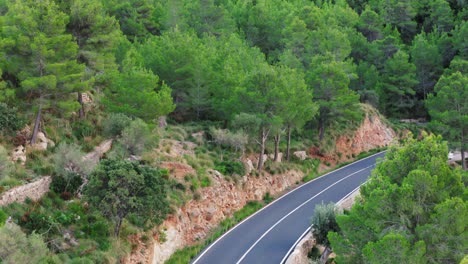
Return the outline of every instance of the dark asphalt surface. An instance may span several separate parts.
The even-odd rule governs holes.
[[[316,204],[333,202],[337,202],[367,180],[371,171],[375,166],[376,159],[383,157],[385,153],[379,153],[336,170],[301,186],[281,197],[265,208],[235,227],[200,253],[191,263],[196,264],[234,264],[238,263],[253,264],[271,264],[280,263],[289,250],[308,227]]]

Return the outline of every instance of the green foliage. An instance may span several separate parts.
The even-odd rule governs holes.
[[[2,180],[6,178],[12,173],[13,169],[13,164],[10,162],[9,157],[9,156],[6,149],[2,146],[0,144],[0,180]]]
[[[110,113],[108,117],[103,121],[103,135],[107,136],[108,137],[113,137],[120,136],[123,130],[127,127],[128,127],[131,122],[130,118],[124,114],[120,113]]]
[[[72,123],[73,134],[78,140],[82,140],[88,137],[95,136],[96,132],[96,127],[87,120],[77,120],[79,121]]]
[[[426,103],[432,118],[431,125],[438,132],[444,135],[448,140],[450,145],[460,150],[463,154],[468,148],[467,136],[468,132],[468,78],[466,74],[468,73],[467,60],[454,60],[450,70],[440,78],[435,87],[436,95],[430,95]],[[463,168],[466,169],[468,168],[465,161],[463,161]]]
[[[6,220],[7,220],[8,216],[4,211],[0,209],[0,228],[4,225]]]
[[[135,214],[147,221],[150,226],[160,223],[169,211],[165,188],[166,180],[162,178],[159,170],[132,162],[116,160],[103,160],[91,176],[88,184],[85,190],[85,197],[92,207],[97,208],[106,216],[111,218],[115,224],[114,235],[118,236],[123,219],[124,219],[130,214]]]
[[[450,168],[447,164],[447,145],[442,142],[440,137],[427,136],[420,141],[409,139],[404,146],[391,148],[387,153],[384,161],[378,164],[371,177],[370,181],[361,188],[362,201],[353,206],[349,214],[338,216],[337,221],[341,230],[339,233],[330,233],[328,237],[340,263],[356,263],[360,262],[379,263],[394,263],[404,259],[412,263],[439,263],[443,261],[459,262],[464,254],[464,245],[458,241],[466,239],[467,223],[452,224],[453,228],[443,234],[431,231],[437,229],[446,230],[443,226],[446,220],[449,215],[459,217],[462,222],[466,217],[466,213],[462,212],[466,206],[465,192],[466,187],[462,183],[460,170]]]
[[[385,67],[386,75],[383,77],[381,89],[379,96],[383,101],[382,109],[386,115],[394,117],[406,117],[411,116],[411,112],[415,105],[415,98],[414,100],[415,93],[414,86],[418,83],[416,79],[416,68],[414,64],[410,63],[408,54],[400,50],[390,59],[386,62]]]
[[[61,143],[55,150],[55,152],[52,157],[55,172],[58,177],[65,177],[66,175],[75,174],[83,176],[87,176],[91,173],[95,166],[89,161],[84,158],[85,154],[81,151],[79,145],[73,144]]]
[[[171,90],[166,84],[159,85],[159,78],[153,72],[142,67],[137,58],[142,55],[137,54],[135,50],[130,50],[127,54],[122,66],[123,66],[122,72],[115,72],[111,82],[110,89],[106,90],[106,96],[104,99],[104,103],[110,112],[123,113],[130,116],[141,118],[147,121],[155,120],[158,117],[166,115],[173,111],[175,107],[171,95]]]
[[[248,142],[248,136],[241,130],[234,132],[229,131],[231,130],[225,130],[221,129],[211,128],[210,130],[210,134],[213,138],[214,142],[219,145],[231,148],[236,151],[240,150],[244,152],[245,146]]]
[[[241,176],[245,174],[245,170],[244,166],[242,162],[229,160],[225,160],[223,161],[215,161],[215,169],[224,175],[239,175]]]
[[[52,181],[50,187],[54,192],[64,195],[62,198],[71,198],[71,195],[74,194],[83,183],[82,177],[79,175],[75,173],[71,172],[67,172],[67,173],[57,176],[52,177]],[[70,193],[68,194],[65,193]]]
[[[37,234],[32,234],[28,236],[22,232],[18,226],[14,224],[8,224],[0,228],[0,239],[2,242],[0,245],[0,259],[4,264],[25,263],[39,263],[45,258],[49,251],[41,236]]]
[[[129,124],[126,128],[124,128],[118,141],[125,149],[130,155],[141,155],[145,149],[149,149],[152,143],[151,132],[148,126],[145,122],[140,119],[136,119]]]
[[[0,133],[5,134],[11,134],[23,128],[25,124],[26,123],[24,119],[20,118],[18,115],[18,109],[15,107],[11,107],[4,103],[0,102]]]
[[[268,191],[263,197],[263,199],[262,199],[265,204],[267,204],[274,200],[274,199]]]
[[[328,232],[339,232],[339,227],[336,221],[336,216],[338,213],[337,209],[333,203],[325,204],[324,203],[316,205],[313,216],[311,222],[312,233],[317,243],[327,246],[330,246],[330,243],[327,237]]]

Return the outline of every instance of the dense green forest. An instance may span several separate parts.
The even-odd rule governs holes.
[[[147,230],[162,221],[171,208],[164,195],[176,197],[186,187],[170,181],[167,171],[158,169],[149,162],[136,163],[123,161],[131,155],[140,155],[157,140],[153,129],[167,121],[173,124],[200,125],[232,152],[243,151],[247,145],[260,154],[269,149],[277,157],[281,145],[289,161],[292,141],[306,138],[324,150],[333,136],[360,123],[364,115],[361,103],[371,104],[392,120],[421,118],[430,121],[428,128],[444,136],[451,148],[468,150],[468,3],[463,0],[338,0],[334,1],[284,0],[67,0],[0,0],[0,143],[7,148],[36,143],[39,130],[60,144],[45,154],[30,152],[26,170],[7,164],[7,151],[0,145],[0,191],[30,178],[28,169],[39,175],[53,175],[52,192],[40,203],[31,202],[24,206],[13,205],[4,210],[30,235],[26,237],[19,229],[1,229],[0,237],[5,239],[17,236],[15,243],[40,259],[47,254],[51,263],[72,261],[111,262],[129,252],[117,245],[106,228],[112,222],[114,238],[120,235],[122,223],[126,235],[129,229]],[[106,138],[115,138],[117,142],[107,160],[94,167],[83,161],[82,156]],[[84,241],[77,250],[65,249],[54,240],[66,230]],[[7,263],[23,262],[24,257],[7,250],[0,252],[0,259]],[[210,182],[205,176],[193,177],[192,191]],[[213,165],[238,169],[238,163],[221,160]],[[128,198],[127,188],[142,186],[137,197]],[[86,205],[78,200],[66,202],[77,192],[83,192]],[[31,136],[20,132],[26,124],[31,126]],[[258,171],[264,170],[263,155],[259,154]],[[165,133],[173,137],[184,134],[175,129]],[[133,210],[111,207],[116,201]],[[82,190],[83,179],[90,175],[88,187]],[[106,191],[120,194],[113,197],[101,197]],[[146,199],[156,199],[159,203],[148,203]],[[47,246],[37,233],[45,236]],[[50,252],[60,254],[50,258]],[[155,191],[162,196],[153,197]]]
[[[436,108],[424,101],[436,91],[439,79],[444,76],[445,83],[459,81],[463,87],[466,83],[467,35],[467,10],[465,1],[336,1],[199,1],[168,1],[134,0],[123,3],[116,1],[15,1],[1,0],[0,4],[1,26],[0,36],[2,81],[0,101],[20,110],[33,109],[38,124],[44,111],[55,117],[84,118],[85,112],[81,104],[81,93],[90,92],[99,98],[100,108],[107,112],[118,112],[149,121],[168,114],[176,121],[211,120],[233,123],[242,112],[259,124],[257,129],[264,134],[271,130],[299,127],[306,123],[318,129],[320,139],[326,132],[326,128],[339,125],[345,121],[360,120],[359,100],[376,106],[388,117],[399,118],[429,117],[427,107]]]

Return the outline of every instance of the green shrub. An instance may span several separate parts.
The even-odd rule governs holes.
[[[220,172],[224,175],[243,175],[245,174],[245,170],[244,166],[242,162],[234,161],[215,161],[215,169]]]
[[[18,116],[18,112],[17,108],[13,107],[10,107],[4,103],[0,103],[0,134],[12,134],[23,127],[26,123],[26,121]]]
[[[72,132],[75,137],[79,140],[81,140],[86,137],[90,137],[95,135],[96,134],[95,125],[91,124],[89,121],[85,120],[79,120],[73,123],[72,124]]]
[[[202,175],[200,180],[201,186],[202,187],[207,187],[211,185],[211,179],[210,177],[206,175]]]
[[[240,150],[244,152],[245,146],[248,142],[248,135],[247,135],[241,130],[236,132],[232,132],[226,129],[221,129],[211,128],[210,133],[213,138],[214,142],[219,145],[222,146],[234,149],[236,151]]]
[[[12,163],[10,162],[8,154],[6,149],[2,146],[0,146],[0,180],[4,179],[9,176],[12,172],[14,167]]]
[[[52,177],[52,181],[50,187],[53,191],[59,194],[61,194],[65,192],[68,192],[74,194],[82,184],[83,182],[82,178],[81,176],[77,174],[72,172],[69,172],[62,176],[56,176]]]
[[[318,243],[327,246],[331,245],[327,237],[328,232],[339,232],[339,227],[336,221],[337,209],[333,203],[325,204],[323,203],[316,205],[313,216],[311,222],[312,229],[311,230],[314,237]]]
[[[55,153],[52,158],[56,175],[65,176],[70,173],[74,173],[82,176],[90,174],[94,168],[94,164],[88,161],[83,159],[85,154],[81,151],[79,145],[73,144],[61,143],[56,149]]]
[[[274,200],[274,199],[268,191],[263,197],[263,200],[265,204],[267,204]]]
[[[149,147],[151,136],[151,132],[148,126],[144,121],[140,119],[135,119],[137,120],[132,121],[129,126],[125,128],[122,132],[121,138],[119,140],[123,147],[127,150],[130,155],[141,155],[145,149]]]
[[[42,263],[41,261],[48,255],[49,251],[41,236],[37,234],[32,234],[28,236],[15,224],[7,225],[0,228],[0,254],[2,263]]]
[[[321,256],[320,251],[316,246],[313,246],[311,250],[308,253],[308,258],[313,260],[317,260]]]
[[[7,221],[8,216],[1,208],[0,210],[0,227],[2,227],[5,223],[6,219]]]
[[[129,126],[131,122],[131,118],[121,113],[111,113],[103,122],[103,135],[107,137],[115,137],[121,135],[121,134],[125,128]]]

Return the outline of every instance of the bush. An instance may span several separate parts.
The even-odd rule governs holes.
[[[112,113],[104,120],[103,125],[103,132],[104,136],[109,137],[115,137],[121,135],[122,131],[127,127],[129,126],[131,122],[131,118],[121,113]]]
[[[322,244],[326,246],[331,245],[327,237],[328,232],[339,232],[339,227],[336,220],[337,209],[333,203],[325,204],[324,203],[316,205],[312,219],[311,223],[312,227],[312,233],[318,244]]]
[[[148,126],[145,122],[140,119],[136,119],[130,123],[130,125],[123,130],[121,137],[119,141],[122,145],[128,152],[129,154],[134,155],[140,155],[147,148],[150,141],[151,132]]]
[[[248,137],[242,130],[237,132],[232,132],[228,130],[224,129],[218,129],[212,128],[210,132],[212,136],[215,143],[219,145],[231,148],[236,151],[240,150],[244,152],[245,146],[248,142]]]
[[[0,209],[0,227],[2,227],[5,223],[6,219],[7,221],[8,216],[4,211]]]
[[[245,169],[243,163],[236,161],[216,161],[215,164],[215,169],[220,172],[224,175],[244,175],[245,173]]]
[[[41,236],[37,234],[33,234],[29,236],[23,233],[19,227],[12,223],[11,225],[7,225],[0,228],[0,244],[0,254],[2,263],[40,263],[47,255],[49,251]]]
[[[82,176],[90,174],[94,168],[94,165],[90,162],[86,160],[83,160],[84,154],[80,149],[79,145],[73,144],[61,143],[57,148],[55,153],[53,156],[54,169],[56,174],[61,176],[65,176],[70,173],[74,173]]]
[[[69,172],[61,176],[53,176],[50,188],[55,192],[58,194],[62,194],[68,192],[74,194],[82,184],[83,182],[81,176],[77,174],[72,172]],[[65,195],[64,199],[67,200]]]
[[[72,132],[75,137],[79,140],[80,140],[86,137],[94,136],[96,131],[95,130],[95,126],[88,121],[86,120],[80,120],[73,123],[72,124]]]
[[[8,154],[6,149],[2,146],[0,146],[0,180],[7,178],[13,170],[14,165],[10,162]]]
[[[11,134],[20,129],[26,124],[26,121],[18,116],[18,112],[17,108],[13,107],[10,107],[4,103],[0,103],[0,133],[3,134]]]

